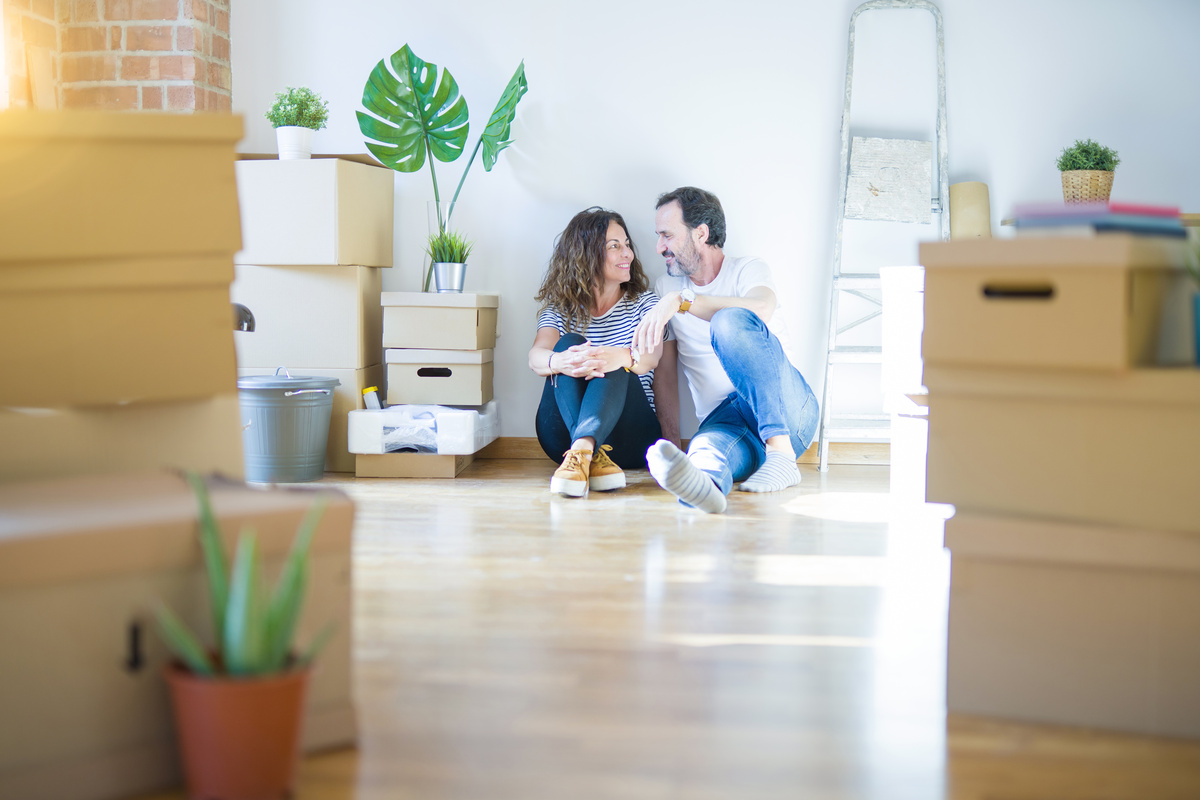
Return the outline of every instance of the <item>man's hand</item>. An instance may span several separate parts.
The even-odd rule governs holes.
[[[681,305],[680,292],[671,292],[662,297],[642,319],[634,333],[632,343],[642,353],[653,353],[663,341],[664,332],[667,324],[678,312]]]
[[[595,346],[590,343],[575,345],[564,351],[556,353],[551,360],[551,365],[556,372],[572,377],[589,379],[603,376],[608,365],[605,352],[606,348]]]

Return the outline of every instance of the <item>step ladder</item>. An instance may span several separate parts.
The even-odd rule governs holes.
[[[948,155],[943,22],[939,9],[927,0],[871,0],[855,8],[850,20],[849,28],[844,106],[841,128],[841,166],[834,257],[833,261],[827,355],[825,363],[818,444],[819,470],[828,471],[829,445],[831,441],[864,440],[890,441],[890,414],[834,414],[831,408],[833,373],[832,365],[852,363],[883,363],[882,345],[844,346],[837,343],[839,336],[883,314],[882,286],[879,273],[842,273],[841,268],[843,234],[851,160],[851,104],[854,62],[856,21],[863,12],[882,10],[915,9],[928,11],[934,17],[936,34],[938,99],[936,142],[939,188],[938,196],[931,199],[931,213],[939,215],[941,240],[949,239],[948,186]],[[872,305],[865,314],[839,327],[838,322],[839,301],[843,292],[866,300]]]

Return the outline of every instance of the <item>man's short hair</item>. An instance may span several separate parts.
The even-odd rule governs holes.
[[[709,233],[706,243],[718,247],[723,247],[726,239],[726,222],[722,206],[715,194],[696,187],[684,186],[659,196],[656,206],[656,210],[672,202],[678,202],[681,208],[684,222],[691,230],[702,224],[707,224]]]

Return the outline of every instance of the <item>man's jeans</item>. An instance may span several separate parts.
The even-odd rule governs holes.
[[[704,419],[689,445],[688,454],[691,463],[712,477],[723,494],[729,494],[733,484],[749,477],[765,461],[765,440],[776,435],[788,435],[798,457],[808,448],[816,434],[819,421],[818,401],[802,375],[789,362],[779,341],[756,314],[744,308],[724,308],[715,313],[711,321],[712,346],[736,390]]]

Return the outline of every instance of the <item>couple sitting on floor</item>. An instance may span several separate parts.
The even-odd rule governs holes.
[[[659,484],[686,504],[710,513],[725,511],[726,496],[737,482],[742,491],[769,492],[785,489],[801,481],[795,458],[811,444],[819,419],[817,398],[793,363],[786,326],[768,266],[760,259],[724,255],[725,217],[719,200],[711,192],[684,186],[658,198],[655,220],[658,252],[665,258],[667,271],[651,291],[621,215],[595,207],[575,215],[558,239],[537,301],[543,305],[529,359],[530,368],[546,380],[536,420],[537,439],[549,457],[563,460],[551,479],[551,491],[574,497],[625,486],[624,468],[647,467]],[[680,446],[677,366],[681,366],[701,422],[685,454]]]

